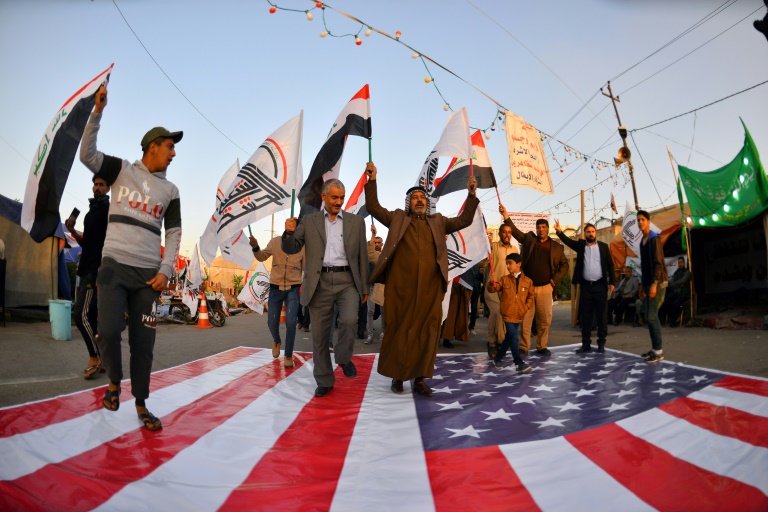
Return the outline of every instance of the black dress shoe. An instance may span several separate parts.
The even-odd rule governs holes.
[[[349,378],[358,376],[357,375],[357,371],[355,365],[350,361],[349,363],[339,365],[342,367],[342,368],[344,375]]]
[[[327,395],[333,388],[333,386],[328,387],[324,386],[317,386],[317,387],[314,394],[315,397],[323,397]]]
[[[432,391],[426,383],[422,380],[416,380],[414,384],[413,390],[417,393],[423,396],[428,397],[432,397]]]
[[[542,348],[544,349],[537,349],[536,352],[537,354],[542,355],[548,356],[551,355],[551,351],[547,348]]]
[[[449,340],[448,339],[444,339],[442,343],[443,347],[451,349],[454,348],[454,344]]]
[[[395,393],[399,394],[403,393],[403,381],[395,379],[392,379],[391,388],[391,390]]]
[[[591,352],[591,346],[583,346],[581,347],[574,352],[578,353],[586,353]]]
[[[597,353],[605,353],[605,345],[603,344],[598,344],[597,351]]]

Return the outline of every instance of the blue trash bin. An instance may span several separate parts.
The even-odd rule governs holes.
[[[62,341],[67,341],[72,339],[71,319],[71,314],[72,302],[67,300],[49,300],[49,310],[52,333],[54,339]]]

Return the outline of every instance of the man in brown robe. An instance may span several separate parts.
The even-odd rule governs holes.
[[[415,379],[413,386],[415,392],[428,397],[433,393],[423,380],[432,377],[439,340],[442,317],[442,301],[448,284],[448,269],[446,235],[470,226],[479,202],[475,195],[477,180],[471,175],[467,187],[469,192],[463,212],[459,217],[447,218],[440,214],[429,214],[430,201],[424,188],[414,187],[407,192],[405,210],[388,211],[379,204],[377,195],[376,168],[370,161],[365,168],[370,178],[365,187],[366,209],[377,220],[389,229],[385,245],[370,279],[371,283],[385,283],[385,301],[387,309],[384,332],[377,372],[392,379],[391,390],[396,393],[403,393],[403,381]]]

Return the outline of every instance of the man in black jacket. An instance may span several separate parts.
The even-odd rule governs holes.
[[[84,219],[83,235],[78,234],[75,228],[75,218],[71,216],[65,221],[65,225],[82,249],[77,275],[80,279],[73,311],[75,322],[85,341],[89,356],[89,362],[84,371],[84,379],[93,379],[102,369],[100,352],[96,341],[98,316],[96,278],[101,261],[108,223],[108,215],[110,204],[109,194],[110,188],[103,178],[95,174],[92,180],[93,199],[89,199],[89,210]]]
[[[580,311],[582,334],[582,347],[576,350],[577,353],[591,352],[591,341],[592,319],[596,314],[598,330],[597,353],[604,353],[607,334],[607,318],[606,311],[608,297],[614,288],[614,269],[608,245],[596,240],[596,229],[594,225],[589,223],[584,226],[584,234],[587,239],[572,240],[563,233],[560,226],[559,220],[555,219],[555,231],[562,242],[576,252],[577,256],[572,282],[580,286]]]

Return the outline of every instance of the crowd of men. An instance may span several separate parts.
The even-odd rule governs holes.
[[[536,335],[535,352],[546,358],[555,290],[569,271],[563,244],[577,253],[572,282],[579,286],[582,344],[577,353],[590,353],[593,320],[597,328],[597,353],[605,352],[608,318],[618,325],[631,305],[635,306],[637,322],[647,322],[653,348],[643,355],[648,364],[663,360],[660,317],[675,326],[688,296],[690,274],[682,257],[677,271],[668,279],[659,235],[650,230],[650,214],[638,211],[638,224],[643,234],[640,252],[640,278],[627,266],[616,285],[613,264],[607,245],[597,240],[595,225],[586,224],[582,241],[564,236],[558,220],[553,227],[561,243],[551,238],[548,220],[538,219],[534,231],[524,232],[515,225],[505,207],[498,205],[503,221],[488,258],[449,283],[447,236],[471,225],[478,203],[476,178],[469,176],[465,206],[459,216],[450,218],[433,212],[428,191],[419,185],[406,190],[404,209],[387,210],[378,200],[376,165],[367,163],[366,211],[389,231],[385,242],[372,223],[367,241],[365,219],[343,210],[345,187],[341,180],[328,179],[321,188],[322,207],[319,212],[285,220],[285,231],[262,247],[254,237],[249,238],[256,261],[272,260],[268,306],[268,327],[273,339],[272,356],[277,359],[282,353],[285,368],[294,368],[293,349],[297,327],[312,331],[315,397],[326,397],[334,388],[337,364],[346,379],[358,375],[352,357],[356,337],[368,344],[374,342],[374,320],[381,315],[382,326],[378,373],[391,378],[390,391],[403,394],[406,381],[419,396],[433,396],[427,381],[433,374],[438,346],[453,348],[452,340],[468,341],[475,328],[480,298],[485,303],[488,319],[488,354],[496,368],[503,368],[505,353],[510,350],[518,374],[532,370],[523,358],[532,347],[531,336]],[[95,146],[99,125],[107,100],[106,88],[101,88],[83,136],[80,160],[94,173],[92,195],[82,235],[74,229],[74,217],[65,223],[83,249],[78,272],[80,284],[74,309],[77,325],[86,343],[89,359],[83,375],[88,380],[105,371],[109,380],[102,406],[111,411],[119,410],[122,378],[121,333],[128,327],[131,387],[139,420],[150,431],[162,429],[162,422],[146,408],[154,349],[156,300],[168,283],[177,256],[181,232],[179,191],[165,176],[183,134],[158,127],[149,130],[141,140],[142,158],[133,163],[101,153]],[[443,320],[442,303],[450,285],[449,315]],[[285,346],[279,328],[282,307],[286,310]],[[165,230],[166,252],[161,258],[160,235]],[[115,191],[116,199],[110,202],[109,189]]]

